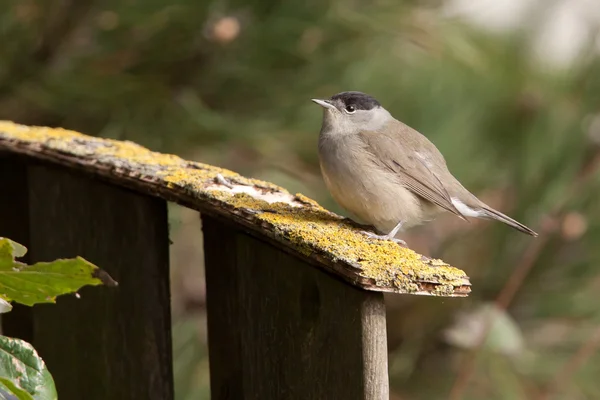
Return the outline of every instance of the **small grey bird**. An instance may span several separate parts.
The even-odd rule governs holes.
[[[398,233],[431,220],[442,212],[449,211],[464,220],[468,217],[498,220],[526,234],[538,236],[533,230],[485,204],[461,185],[459,181],[449,172],[444,158],[435,145],[422,134],[397,120],[373,97],[364,93],[351,91],[338,93],[329,99],[311,99],[325,109],[318,144],[321,171],[331,195],[338,204],[363,222],[373,226],[379,234],[364,231],[370,237],[389,240],[405,245],[405,241],[395,238]]]

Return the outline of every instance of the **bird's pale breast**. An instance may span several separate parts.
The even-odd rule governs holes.
[[[394,173],[377,165],[366,150],[358,137],[352,136],[334,138],[321,137],[319,145],[319,154],[322,173],[327,186],[333,198],[338,204],[363,222],[373,225],[382,233],[388,234],[402,220],[404,229],[421,224],[430,212],[421,199],[399,183]]]

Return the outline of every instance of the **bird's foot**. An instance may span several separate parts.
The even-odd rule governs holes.
[[[361,231],[361,234],[362,233],[368,237],[373,239],[386,240],[391,241],[398,244],[403,247],[408,247],[406,242],[403,240],[394,237],[389,235],[379,235],[372,232],[366,231]]]
[[[214,179],[215,182],[221,185],[228,187],[229,189],[233,189],[234,187],[229,181],[224,178],[222,174],[217,174],[217,175]]]

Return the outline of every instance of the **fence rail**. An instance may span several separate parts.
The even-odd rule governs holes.
[[[57,305],[36,306],[31,310],[20,307],[3,317],[3,332],[32,341],[55,376],[60,399],[173,399],[170,321],[167,200],[201,211],[204,235],[211,390],[212,399],[388,399],[387,356],[383,292],[444,296],[466,296],[470,291],[470,281],[462,271],[389,242],[367,239],[355,226],[302,195],[294,195],[271,183],[245,178],[231,171],[154,152],[133,143],[97,138],[62,129],[24,126],[0,121],[0,235],[12,238],[29,247],[29,262],[81,255],[108,271],[120,283],[118,290],[82,290],[82,299],[60,298]]]

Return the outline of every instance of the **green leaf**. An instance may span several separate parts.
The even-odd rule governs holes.
[[[40,262],[30,266],[15,260],[15,257],[22,257],[27,251],[25,247],[6,238],[0,238],[0,298],[9,301],[13,301],[30,306],[39,303],[54,303],[57,296],[75,292],[85,285],[99,285],[116,286],[117,284],[106,272],[81,257],[70,259],[60,259],[50,262]]]
[[[19,339],[15,339],[4,336],[0,336],[0,398],[26,400],[30,399],[39,400],[54,400],[58,398],[53,379],[46,366],[33,347],[28,343]],[[13,395],[12,397],[3,392],[6,392]]]
[[[0,377],[0,400],[34,400],[34,398],[26,391],[14,383],[8,378]]]

